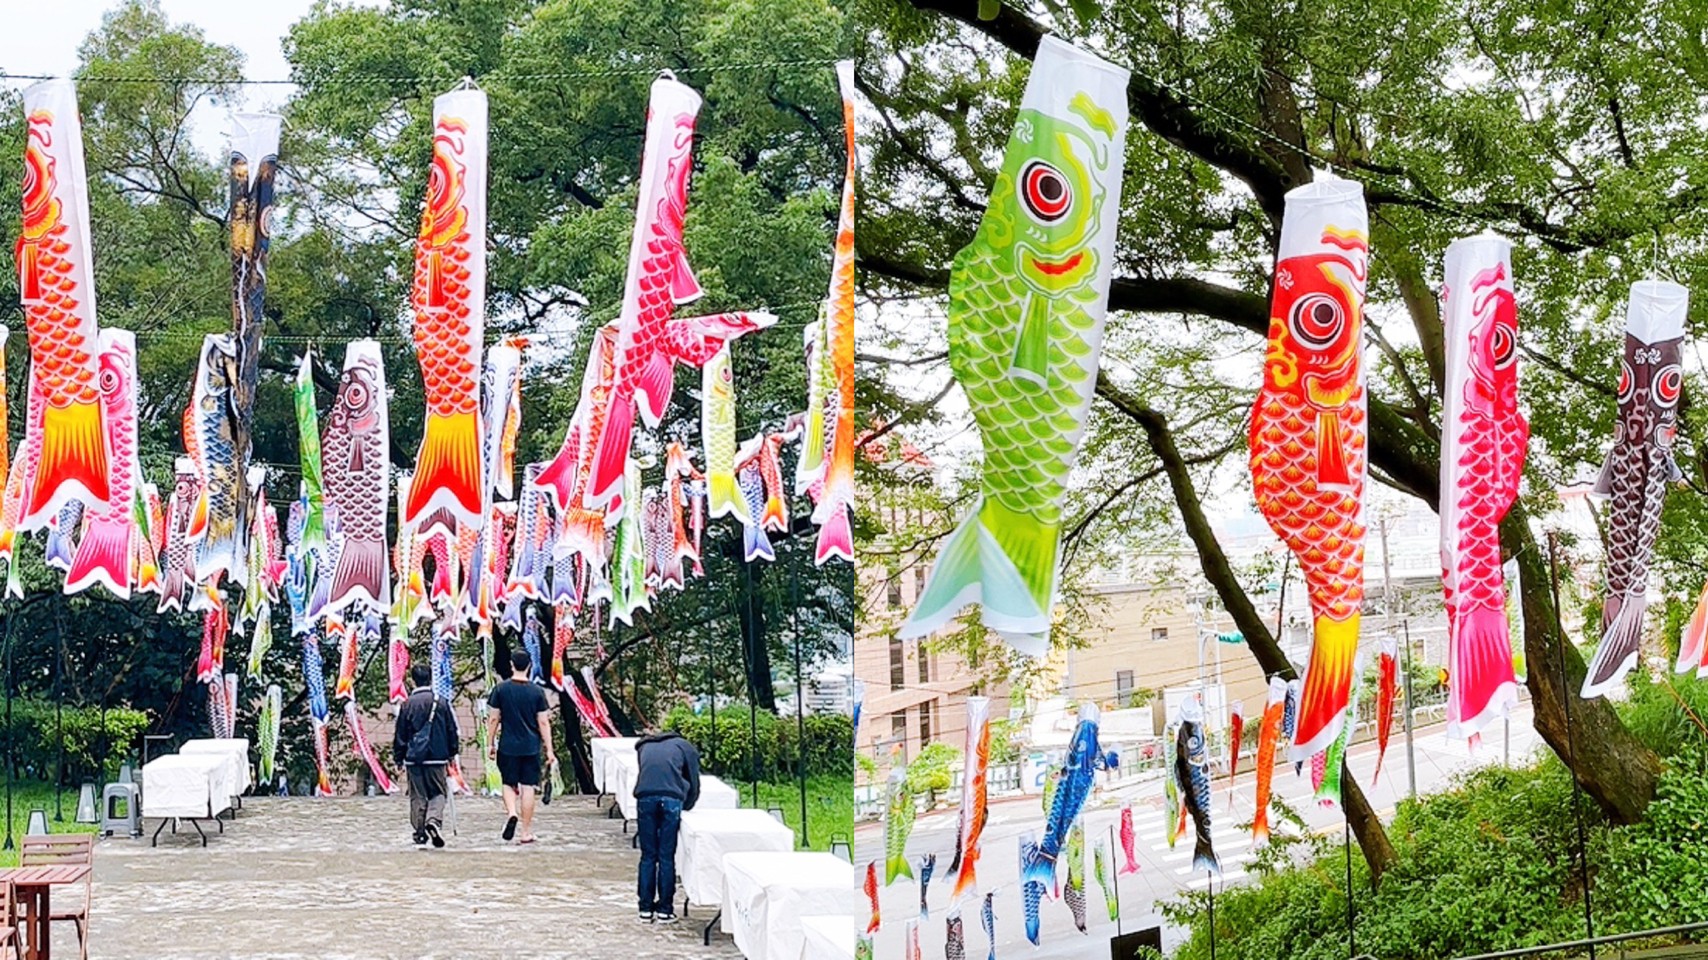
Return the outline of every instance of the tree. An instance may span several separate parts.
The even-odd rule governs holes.
[[[518,465],[554,455],[576,400],[590,331],[616,315],[622,291],[648,85],[659,69],[671,69],[704,94],[686,228],[687,251],[707,294],[696,309],[772,309],[780,323],[737,344],[738,434],[777,431],[806,398],[801,332],[824,298],[843,166],[840,101],[829,59],[845,53],[847,29],[837,6],[776,0],[606,4],[424,1],[377,9],[318,6],[292,28],[285,44],[295,86],[287,101],[250,456],[268,466],[275,507],[296,494],[298,451],[290,394],[298,356],[311,349],[320,412],[329,410],[346,341],[369,336],[381,341],[391,394],[392,464],[410,467],[424,406],[406,306],[417,220],[425,196],[431,99],[469,75],[492,97],[488,342],[509,334],[529,338]],[[232,96],[242,56],[167,18],[157,0],[125,0],[81,48],[80,93],[89,170],[101,323],[138,331],[144,472],[157,483],[168,480],[201,337],[232,328],[224,163],[195,149],[185,126],[192,108]],[[769,708],[777,675],[791,678],[796,622],[806,665],[847,648],[852,630],[852,570],[844,563],[819,568],[793,538],[782,538],[775,567],[753,581],[754,628],[744,633],[730,596],[740,580],[739,528],[724,519],[707,525],[705,578],[657,599],[632,627],[583,626],[577,656],[595,669],[618,717],[638,725],[709,682],[726,696],[746,686]],[[187,665],[201,628],[192,617],[154,615],[152,596],[128,602],[127,634],[170,681],[132,691],[137,705],[193,729],[198,689]],[[668,439],[698,450],[698,379],[684,371],[658,436],[637,440],[636,454],[657,457],[645,477],[657,484]],[[265,673],[287,689],[287,755],[301,708],[296,646],[281,611]],[[31,601],[78,619],[107,601],[57,598],[58,582],[30,546],[22,552]],[[0,148],[22,155],[22,125],[15,94],[4,94]],[[10,408],[22,411],[27,352],[16,335],[8,355]],[[0,272],[0,319],[17,331],[15,273]],[[362,702],[380,702],[384,655],[363,667]],[[480,684],[478,657],[460,653],[459,674],[470,692]],[[0,204],[18,208],[17,178],[0,178]],[[20,654],[45,642],[47,635],[21,631]],[[8,249],[17,221],[0,219]],[[234,635],[228,655],[241,659],[245,643]],[[182,79],[113,83],[111,76]]]
[[[1099,396],[1084,448],[1075,538],[1117,545],[1131,528],[1184,527],[1206,575],[1268,672],[1290,673],[1204,522],[1201,489],[1224,495],[1243,485],[1240,434],[1268,325],[1268,288],[1285,192],[1327,172],[1363,182],[1370,211],[1373,255],[1368,316],[1372,478],[1433,505],[1437,502],[1442,332],[1433,286],[1440,252],[1452,237],[1486,225],[1514,237],[1525,365],[1522,392],[1533,425],[1526,493],[1501,527],[1504,552],[1518,560],[1526,662],[1538,729],[1612,820],[1640,818],[1661,772],[1657,757],[1628,734],[1605,701],[1575,700],[1584,667],[1549,597],[1548,555],[1529,520],[1555,505],[1554,490],[1598,466],[1610,431],[1618,323],[1610,321],[1631,281],[1663,253],[1682,280],[1698,269],[1703,133],[1683,123],[1706,79],[1701,16],[1648,5],[1597,3],[1574,11],[1502,2],[1470,12],[1437,4],[1340,2],[1310,5],[1111,3],[1092,10],[1031,3],[983,4],[973,0],[867,0],[859,82],[880,116],[858,255],[874,296],[940,298],[950,256],[972,236],[1030,57],[1044,31],[1058,32],[1133,68],[1123,208]],[[1658,561],[1670,587],[1700,586],[1701,498],[1672,496]],[[1392,851],[1348,778],[1349,814],[1375,875]],[[891,386],[870,391],[899,417],[930,419],[931,409]],[[1701,419],[1693,414],[1682,436],[1697,484],[1703,473]],[[869,357],[862,380],[896,383],[892,366]],[[1172,509],[1159,518],[1151,491],[1165,478]],[[1568,32],[1596,42],[1558,44]]]

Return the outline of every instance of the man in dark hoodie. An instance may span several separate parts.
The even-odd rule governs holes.
[[[456,755],[460,744],[458,726],[452,706],[436,697],[431,689],[432,673],[429,665],[417,664],[410,669],[414,689],[399,709],[394,740],[394,762],[405,766],[409,786],[411,823],[414,830],[414,842],[419,845],[431,841],[436,849],[445,846],[441,831],[448,790],[447,765]]]
[[[643,922],[675,923],[674,907],[676,846],[682,811],[693,809],[700,793],[700,767],[698,750],[677,733],[653,731],[637,742],[638,768],[633,792],[636,800],[638,844],[641,852],[638,881],[639,919]]]

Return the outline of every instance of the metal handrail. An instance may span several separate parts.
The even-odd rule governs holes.
[[[1456,958],[1454,960],[1499,960],[1583,948],[1644,938],[1682,934],[1708,929],[1708,922],[1694,923],[1634,932],[1608,935],[1534,947],[1519,948]]]

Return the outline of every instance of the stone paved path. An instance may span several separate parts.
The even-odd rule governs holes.
[[[266,960],[354,958],[586,958],[592,960],[720,960],[741,957],[728,936],[714,931],[710,948],[701,946],[700,931],[714,910],[694,906],[690,921],[667,927],[641,924],[635,919],[634,874],[637,857],[617,820],[606,819],[587,797],[568,795],[539,810],[536,844],[526,847],[502,843],[503,807],[496,798],[458,798],[458,829],[443,851],[416,849],[410,841],[405,797],[369,798],[246,798],[243,812],[203,849],[188,825],[175,838],[168,829],[154,850],[147,843],[155,821],[147,821],[143,840],[108,838],[97,845],[91,954],[104,960],[178,960],[239,957]],[[77,957],[74,935],[68,927],[55,935],[55,955]]]

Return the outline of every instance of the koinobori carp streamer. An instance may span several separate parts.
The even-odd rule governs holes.
[[[904,638],[924,636],[947,623],[969,602],[981,603],[983,622],[1025,655],[1042,656],[1048,649],[1051,612],[1056,591],[1062,503],[1079,448],[1095,383],[1113,264],[1127,121],[1128,71],[1048,35],[1040,44],[997,179],[974,241],[957,254],[951,272],[948,328],[950,365],[965,394],[985,447],[980,496],[973,510],[943,545],[916,606],[899,631]]]

